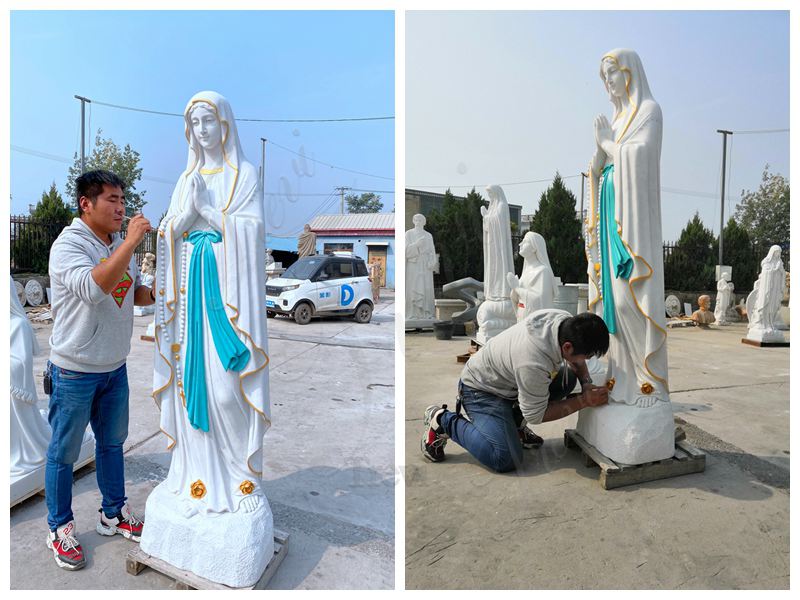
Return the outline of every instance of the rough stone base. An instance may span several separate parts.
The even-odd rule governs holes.
[[[651,408],[645,408],[616,403],[594,408],[585,408],[580,411],[576,430],[587,442],[616,463],[632,465],[667,459],[674,455],[674,420],[671,404],[667,402],[659,402]]]
[[[147,499],[145,515],[145,525],[140,544],[143,552],[166,562],[178,568],[190,571],[206,579],[232,587],[245,587],[254,585],[260,578],[273,554],[273,516],[265,497],[255,512],[246,513],[241,509],[235,513],[197,514],[187,519],[183,515],[178,497],[169,492],[163,483],[157,486]]]

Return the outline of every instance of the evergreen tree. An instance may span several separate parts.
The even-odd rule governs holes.
[[[34,272],[44,274],[48,272],[50,248],[59,234],[72,220],[75,213],[65,204],[53,181],[49,190],[44,192],[40,200],[30,213],[30,220],[21,230],[11,246],[11,260],[17,269],[29,269]]]
[[[587,266],[581,222],[576,210],[576,199],[573,193],[566,188],[559,173],[556,173],[552,183],[541,195],[538,207],[531,220],[531,230],[542,235],[546,243],[548,254],[553,271],[565,283],[576,283],[588,281]]]
[[[742,290],[752,289],[753,283],[757,278],[760,265],[760,259],[754,247],[750,236],[745,228],[741,226],[731,217],[725,227],[723,233],[723,262],[732,267],[732,278],[737,289]],[[718,257],[718,240],[714,241],[712,253],[714,257]]]
[[[675,247],[671,253],[664,261],[665,288],[673,290],[686,291],[707,291],[716,289],[715,274],[715,264],[717,256],[714,250],[716,240],[712,232],[703,224],[697,212],[683,230]]]
[[[101,138],[102,130],[98,129],[93,150],[86,160],[86,170],[104,169],[112,172],[121,178],[125,184],[126,215],[131,216],[141,211],[147,203],[144,199],[145,191],[137,192],[136,185],[141,179],[142,169],[139,165],[141,155],[128,144],[122,150],[109,138]],[[70,200],[70,204],[77,210],[75,179],[81,174],[80,163],[80,158],[76,153],[74,164],[69,168],[66,192]]]
[[[473,189],[464,200],[457,199],[448,188],[441,209],[434,209],[427,217],[426,229],[432,234],[436,250],[440,257],[440,273],[438,279],[440,283],[445,283],[466,277],[472,277],[480,281],[483,277],[483,239],[482,218],[479,208],[486,203],[481,195]]]

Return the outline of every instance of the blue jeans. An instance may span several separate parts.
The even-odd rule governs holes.
[[[439,417],[439,424],[450,438],[464,448],[483,465],[497,472],[506,472],[518,469],[522,462],[523,450],[518,430],[522,422],[522,414],[514,400],[498,397],[488,392],[469,387],[459,381],[459,393],[462,405],[470,420],[454,412],[446,411]],[[551,383],[549,389],[549,402],[561,400],[569,394],[576,385],[577,378],[570,369],[563,366]]]
[[[49,526],[52,531],[73,520],[72,504],[73,465],[78,459],[85,430],[90,422],[96,441],[95,461],[98,486],[102,495],[102,510],[108,518],[117,515],[126,502],[124,479],[123,444],[128,435],[129,393],[126,365],[108,373],[85,373],[63,369],[48,362],[48,370],[52,379],[52,393],[50,397],[48,418],[53,434],[48,448],[45,475],[45,487]]]

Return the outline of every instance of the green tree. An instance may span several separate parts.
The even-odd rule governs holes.
[[[30,221],[24,225],[11,246],[11,259],[16,269],[28,269],[34,272],[44,274],[48,272],[50,248],[59,234],[71,221],[74,216],[73,211],[66,205],[57,189],[54,181],[49,190],[44,192],[40,200],[30,213]]]
[[[130,216],[141,211],[146,204],[144,197],[146,191],[137,191],[136,185],[141,179],[142,169],[139,165],[141,155],[128,144],[121,149],[109,138],[101,138],[102,130],[98,129],[93,150],[86,160],[86,170],[103,169],[113,172],[122,179],[125,184],[126,214]],[[66,192],[71,201],[71,205],[77,208],[77,200],[75,196],[75,179],[81,174],[80,163],[80,158],[76,153],[74,164],[69,168]]]
[[[440,262],[439,282],[444,283],[467,277],[472,277],[478,280],[483,280],[483,242],[482,218],[479,208],[486,203],[482,196],[473,189],[464,200],[457,199],[449,189],[445,193],[445,198],[441,208],[432,210],[427,218],[426,229],[432,234]]]
[[[551,185],[541,195],[538,207],[531,220],[531,230],[542,235],[546,243],[548,255],[554,273],[565,283],[576,283],[588,281],[587,266],[581,222],[576,210],[576,199],[573,193],[565,187],[562,179],[557,171]]]
[[[760,186],[756,191],[742,191],[741,200],[735,209],[734,218],[749,234],[752,242],[759,247],[767,249],[774,244],[780,245],[784,248],[788,248],[790,237],[790,189],[789,182],[781,174],[770,174],[769,165],[765,165]]]
[[[716,289],[714,268],[717,256],[714,250],[716,239],[712,232],[704,226],[697,212],[683,230],[676,245],[664,261],[665,288],[673,290],[686,291],[707,291]]]
[[[760,266],[760,258],[755,250],[751,239],[746,229],[738,224],[732,216],[725,227],[723,233],[723,262],[732,267],[733,279],[738,290],[747,290],[752,288],[753,282],[757,279]],[[718,258],[718,240],[714,241],[712,255]]]
[[[383,207],[380,196],[368,191],[359,195],[349,194],[345,197],[348,213],[354,214],[361,213],[376,213],[381,211]]]

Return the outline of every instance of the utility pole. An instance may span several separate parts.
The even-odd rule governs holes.
[[[81,162],[80,160],[81,175],[85,172],[85,103],[91,103],[91,100],[87,98],[81,96],[75,95],[75,98],[81,101]]]
[[[722,171],[721,180],[721,198],[720,221],[719,248],[718,263],[721,267],[723,264],[723,241],[724,219],[725,193],[726,165],[727,141],[727,135],[733,135],[732,131],[718,129],[717,132],[723,135]]]
[[[340,214],[344,215],[344,194],[346,190],[350,190],[351,188],[341,186],[343,187],[336,187],[335,189],[339,191],[341,196],[341,203]]]
[[[262,194],[266,195],[265,188],[265,145],[267,142],[266,138],[261,137],[261,159],[260,176],[262,187]]]

